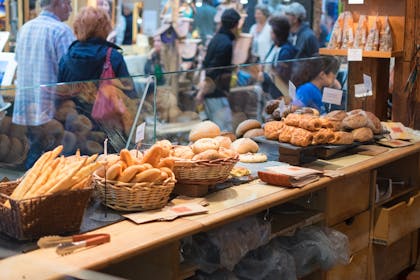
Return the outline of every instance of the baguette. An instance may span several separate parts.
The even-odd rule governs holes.
[[[106,179],[109,180],[115,180],[122,172],[122,166],[120,162],[117,162],[109,167],[106,171]]]
[[[66,175],[54,185],[50,188],[48,190],[45,194],[50,194],[63,190],[67,189],[75,183],[74,179],[72,179],[75,174],[83,167],[87,160],[87,158],[86,158],[80,162],[74,169],[70,171],[65,173]]]
[[[38,190],[40,188],[47,182],[50,177],[50,176],[57,167],[60,162],[60,159],[56,159],[47,164],[46,163],[47,167],[43,173],[37,179],[30,189],[25,195],[24,198],[28,198],[33,196]]]
[[[117,181],[124,182],[129,182],[139,173],[140,173],[146,169],[143,165],[133,165],[128,167],[120,174],[122,175],[118,176]]]
[[[157,166],[161,158],[162,154],[162,147],[158,145],[153,145],[145,154],[142,160],[142,163],[148,163],[155,167]]]

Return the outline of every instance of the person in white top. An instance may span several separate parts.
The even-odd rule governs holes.
[[[273,43],[271,37],[271,28],[268,23],[268,19],[270,16],[270,9],[268,6],[260,4],[255,7],[255,17],[256,23],[250,27],[250,33],[253,37],[252,47],[251,50],[251,54],[255,61],[261,62],[265,62],[264,60]]]

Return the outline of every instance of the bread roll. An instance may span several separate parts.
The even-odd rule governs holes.
[[[173,157],[185,159],[192,159],[194,156],[195,155],[190,146],[176,146],[173,148],[172,155]]]
[[[65,155],[69,155],[74,154],[74,153],[76,150],[77,138],[75,134],[69,131],[64,131],[63,138],[62,137],[63,153]]]
[[[103,152],[103,148],[101,144],[97,142],[91,140],[87,140],[86,143],[85,147],[86,153],[87,154],[91,155],[95,154],[99,154]]]
[[[156,144],[162,147],[162,153],[161,157],[168,157],[170,154],[172,147],[172,143],[168,140],[164,139],[166,140],[161,140],[156,142]]]
[[[281,129],[284,125],[284,122],[282,121],[271,121],[264,124],[264,135],[267,139],[272,140],[278,140],[279,133]]]
[[[10,137],[15,137],[22,140],[23,139],[26,137],[27,127],[25,126],[19,125],[12,123],[11,123],[9,128],[8,135]],[[64,130],[61,130],[61,134],[63,131]],[[62,129],[62,126],[61,127]]]
[[[207,150],[195,155],[192,159],[195,160],[215,160],[221,158],[220,154],[215,150]]]
[[[257,120],[253,119],[249,119],[242,122],[237,126],[236,131],[235,133],[237,137],[240,137],[245,134],[248,130],[256,128],[261,128],[261,123]]]
[[[90,140],[95,141],[99,143],[103,143],[106,137],[106,134],[104,132],[100,131],[90,131],[87,135],[87,139]]]
[[[367,127],[368,127],[372,130],[374,134],[378,134],[382,132],[382,126],[380,120],[371,112],[365,111],[367,118],[368,116],[368,120]]]
[[[4,161],[5,157],[6,157],[10,150],[11,141],[10,140],[8,136],[4,134],[0,134],[0,161]]]
[[[368,121],[368,119],[365,113],[364,112],[361,112],[357,113],[350,114],[345,118],[344,118],[342,122],[342,126],[347,129],[355,129],[359,128],[364,127],[367,125]]]
[[[254,129],[249,130],[242,136],[245,138],[251,138],[260,136],[264,136],[264,130],[261,128],[256,128]]]
[[[207,150],[218,150],[220,146],[220,143],[216,140],[212,138],[203,138],[198,140],[191,145],[192,151],[196,154],[198,154]]]
[[[347,113],[345,111],[341,110],[335,110],[333,111],[332,111],[325,116],[326,118],[335,120],[342,121],[346,116],[347,118]]]
[[[359,128],[352,131],[352,136],[353,134],[354,141],[363,142],[369,141],[373,139],[373,133],[371,129],[367,127],[361,127],[363,128]]]
[[[5,134],[7,135],[9,131],[10,126],[12,122],[12,121],[11,117],[7,116],[6,115],[3,119],[2,121],[1,119],[0,132],[1,134]]]
[[[353,141],[353,137],[352,133],[348,132],[341,131],[338,131],[334,132],[334,138],[328,143],[331,144],[336,144],[345,145],[352,144],[354,140]]]
[[[74,107],[68,106],[64,107],[62,107],[57,110],[54,116],[58,121],[65,122],[66,119],[68,114],[77,114],[77,110]]]
[[[234,158],[238,156],[238,153],[235,151],[234,150],[222,147],[220,147],[218,151],[220,156],[220,157],[225,158]]]
[[[4,160],[4,162],[9,163],[14,163],[23,156],[24,148],[23,144],[21,140],[15,137],[9,137],[10,141],[10,149]]]
[[[214,122],[208,121],[204,121],[194,126],[190,132],[189,136],[189,140],[193,142],[197,141],[198,139],[205,138],[213,138],[220,135],[220,128]]]
[[[230,149],[230,147],[232,143],[232,141],[229,137],[225,136],[218,136],[213,139],[219,142],[219,147],[223,147],[227,149]]]
[[[249,152],[254,153],[258,152],[259,148],[257,143],[251,139],[249,138],[241,138],[236,140],[232,143],[231,148],[232,149],[238,153],[241,154],[247,153]]]
[[[231,141],[232,142],[236,140],[237,139],[234,133],[233,132],[223,131],[222,131],[220,135],[221,136],[229,137]]]

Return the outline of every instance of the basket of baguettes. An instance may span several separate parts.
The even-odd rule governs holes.
[[[97,154],[89,157],[77,155],[66,157],[58,157],[64,147],[60,146],[53,150],[45,153],[39,158],[31,169],[20,180],[0,183],[0,230],[7,235],[20,240],[28,240],[51,234],[62,234],[79,230],[86,207],[92,192],[91,183],[92,173],[100,166],[96,160]]]
[[[193,128],[190,133],[189,137],[192,143],[186,146],[173,146],[171,156],[175,158],[174,171],[177,181],[177,185],[201,185],[212,186],[218,183],[224,182],[229,176],[230,172],[239,159],[238,153],[230,147],[232,143],[231,138],[221,135],[220,128],[214,123],[210,121],[204,121]]]
[[[97,193],[103,204],[115,210],[128,211],[139,211],[156,209],[164,207],[167,203],[176,181],[174,173],[172,171],[174,164],[174,160],[168,157],[172,145],[168,140],[158,142],[143,154],[142,152],[135,150],[130,151],[126,149],[121,150],[119,155],[113,154],[101,157],[101,161],[105,160],[105,163],[93,174],[95,186]]]

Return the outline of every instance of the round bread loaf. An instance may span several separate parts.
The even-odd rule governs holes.
[[[261,123],[257,120],[253,119],[249,119],[242,122],[237,126],[236,131],[235,133],[237,137],[241,137],[242,136],[249,130],[256,128],[261,128]]]
[[[232,142],[236,140],[237,139],[234,133],[233,132],[223,131],[222,131],[220,135],[223,136],[230,138],[230,139]]]
[[[60,107],[56,112],[54,118],[62,122],[65,122],[66,119],[68,114],[77,114],[77,110],[73,107],[69,106],[64,106],[66,107]]]
[[[190,146],[176,146],[173,148],[172,155],[173,157],[185,159],[192,159],[194,156],[195,155]]]
[[[90,131],[87,136],[87,139],[90,140],[100,143],[103,143],[106,137],[106,134],[104,132],[100,131]]]
[[[196,154],[202,153],[203,152],[207,150],[218,150],[220,146],[220,142],[213,138],[203,138],[198,140],[191,145],[192,151]]]
[[[4,134],[0,134],[0,161],[3,161],[7,155],[9,153],[10,149],[11,142],[8,136]]]
[[[11,117],[7,116],[6,115],[3,119],[2,121],[1,119],[0,132],[2,134],[8,134],[9,129],[12,122],[12,121]]]
[[[26,137],[27,127],[25,126],[15,124],[11,123],[9,129],[8,133],[9,137],[15,137],[19,139],[23,139]]]
[[[23,156],[24,149],[22,141],[15,137],[10,137],[10,149],[4,160],[5,162],[10,163],[14,163]]]
[[[76,149],[77,140],[77,136],[73,133],[69,131],[64,131],[63,138],[62,137],[63,150],[63,154],[66,155],[70,155],[75,153]]]
[[[220,129],[217,124],[211,121],[204,121],[194,126],[190,132],[189,136],[189,140],[193,142],[197,141],[198,139],[205,138],[213,138],[220,135]]]
[[[192,159],[195,160],[213,160],[221,158],[221,157],[218,151],[214,150],[207,150],[195,155]]]
[[[367,127],[368,127],[372,130],[374,134],[378,134],[382,132],[382,126],[380,120],[376,115],[371,112],[365,111],[367,118],[368,116],[368,120]]]
[[[241,154],[249,153],[254,153],[258,152],[259,148],[258,144],[256,142],[249,138],[241,138],[236,140],[232,143],[231,148],[232,149],[238,153]]]
[[[369,141],[373,139],[373,133],[371,129],[367,127],[362,127],[352,131],[352,136],[353,134],[354,141],[364,142]]]
[[[324,117],[331,119],[341,121],[345,118],[347,117],[347,113],[345,111],[341,110],[335,110],[330,112]]]
[[[342,121],[342,125],[344,128],[351,129],[355,129],[359,128],[364,127],[367,125],[368,121],[368,119],[365,113],[364,112],[360,112],[358,113],[350,114],[345,118]]]
[[[261,136],[265,135],[264,134],[264,129],[260,128],[257,128],[249,130],[242,136],[245,138],[251,138]]]
[[[87,154],[91,155],[95,154],[99,154],[103,152],[103,148],[102,145],[97,142],[91,140],[87,140],[86,143],[85,147],[86,151]]]
[[[219,142],[219,146],[222,147],[227,148],[225,149],[230,149],[231,143],[232,145],[232,141],[229,137],[225,136],[218,136],[214,138],[215,140]]]

